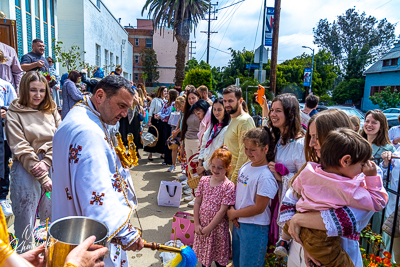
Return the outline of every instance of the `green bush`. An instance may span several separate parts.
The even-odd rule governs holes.
[[[183,89],[188,85],[194,85],[196,88],[202,85],[206,85],[209,90],[212,90],[212,74],[211,70],[201,69],[191,69],[186,75],[184,80],[183,83]]]

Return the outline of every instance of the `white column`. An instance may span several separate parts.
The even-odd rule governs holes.
[[[40,14],[39,18],[40,16],[40,36],[37,38],[41,38],[39,39],[44,40],[44,25],[43,20],[44,22],[43,15],[44,15],[43,12],[44,1],[47,1],[45,0],[41,1],[40,0],[39,14]]]
[[[30,0],[31,6],[31,14],[32,36],[32,40],[33,40],[40,37],[38,37],[36,35],[36,5],[35,0]]]
[[[30,47],[29,48],[26,41],[27,39],[27,32],[26,15],[26,8],[25,1],[23,1],[21,0],[21,12],[22,30],[22,34],[23,50],[23,54],[29,53]]]

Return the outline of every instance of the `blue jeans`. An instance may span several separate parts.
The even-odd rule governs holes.
[[[252,224],[240,223],[240,228],[236,228],[235,225],[233,226],[232,237],[233,263],[235,267],[245,267],[249,266],[256,267],[263,267],[265,264],[265,258],[267,251],[268,240],[269,226],[265,226]]]

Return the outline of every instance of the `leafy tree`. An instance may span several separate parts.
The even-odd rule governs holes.
[[[210,0],[195,0],[191,1],[187,0],[146,0],[141,13],[143,17],[144,10],[149,9],[148,17],[152,17],[154,27],[164,28],[163,27],[172,27],[174,30],[174,35],[178,43],[176,58],[175,85],[182,86],[185,74],[186,49],[192,28],[198,24],[198,23],[204,16],[210,6]]]
[[[53,50],[55,55],[55,59],[54,60],[61,63],[62,67],[66,67],[68,72],[71,70],[80,68],[85,67],[85,63],[82,59],[82,56],[86,53],[85,51],[81,52],[79,47],[75,45],[68,49],[65,49],[62,47],[63,43],[62,41],[56,41],[53,47]]]
[[[311,67],[312,56],[304,53],[303,54],[292,59],[283,62],[277,66],[277,93],[294,93],[299,99],[303,98],[305,92],[303,84],[304,69],[307,67]],[[333,88],[334,83],[338,76],[339,71],[340,71],[338,67],[333,65],[333,58],[332,54],[324,49],[321,49],[314,57],[314,66],[312,90],[314,94],[321,96],[325,94]],[[270,66],[268,63],[265,68],[268,76],[270,72]]]
[[[354,8],[350,8],[343,14],[338,16],[336,21],[331,23],[326,19],[321,19],[317,25],[313,30],[314,34],[314,44],[326,49],[332,53],[335,58],[336,64],[343,67],[347,59],[350,58],[355,49],[359,51],[366,49],[362,54],[369,55],[361,69],[366,65],[376,60],[388,51],[393,43],[396,41],[395,32],[395,24],[390,23],[385,19],[378,21],[374,16],[367,16],[364,12],[360,14]]]
[[[361,99],[363,95],[364,87],[364,80],[362,79],[350,79],[348,80],[344,80],[339,83],[334,89],[332,93],[332,99],[338,103],[341,104],[345,103],[346,100],[352,100],[354,104],[355,103],[358,103]]]
[[[197,69],[191,69],[187,74],[183,82],[183,88],[190,84],[195,86],[196,87],[200,87],[198,86],[205,85],[210,90],[212,90],[212,74],[211,70]]]
[[[154,49],[152,48],[146,48],[141,51],[140,57],[141,56],[144,77],[142,74],[142,79],[147,83],[152,83],[157,82],[159,78],[159,74],[158,67],[159,67],[158,63],[157,56]]]
[[[201,60],[200,63],[195,59],[197,58],[193,58],[189,60],[186,63],[185,69],[185,73],[192,69],[202,69],[211,70],[211,66],[207,63],[205,61]]]
[[[400,104],[400,92],[396,91],[398,90],[396,88],[392,93],[390,85],[389,87],[384,88],[384,90],[369,97],[369,98],[372,102],[374,105],[378,105],[380,109],[397,108]]]

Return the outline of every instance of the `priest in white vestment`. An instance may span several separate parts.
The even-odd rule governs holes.
[[[103,222],[109,227],[109,248],[110,254],[104,261],[106,266],[112,266],[125,267],[129,266],[126,250],[139,250],[143,248],[143,243],[138,231],[128,222],[137,207],[137,202],[129,170],[123,168],[119,159],[115,152],[107,127],[116,124],[120,118],[127,115],[128,108],[132,105],[135,93],[128,81],[120,76],[108,76],[99,82],[94,90],[92,98],[87,97],[81,102],[74,106],[62,122],[54,136],[53,143],[53,166],[52,221],[68,216],[86,216]]]

